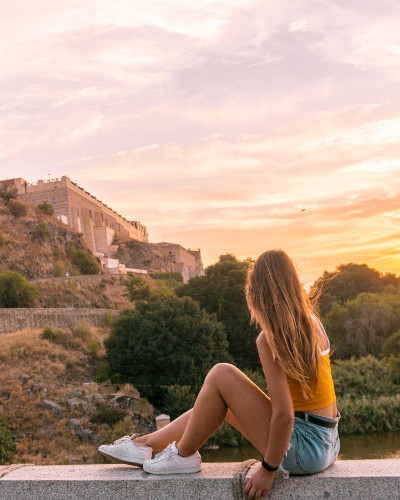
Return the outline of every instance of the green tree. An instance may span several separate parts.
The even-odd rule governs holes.
[[[8,205],[8,203],[12,200],[17,198],[18,192],[16,188],[9,184],[5,183],[0,183],[0,199],[3,201],[4,205]]]
[[[250,323],[250,313],[246,302],[245,291],[246,279],[249,267],[253,263],[249,259],[241,261],[231,254],[221,255],[217,263],[206,268],[204,276],[197,277],[190,279],[188,283],[177,290],[178,296],[190,296],[195,300],[209,313],[214,313],[219,321],[223,324],[227,335],[229,346],[229,351],[235,362],[242,369],[254,369],[260,366],[255,342],[258,332],[256,326]]]
[[[10,308],[23,307],[27,307],[31,306],[35,298],[39,292],[38,286],[29,282],[20,273],[12,271],[0,271],[0,307]]]
[[[379,297],[375,294],[363,294],[358,295],[353,301],[347,301],[343,306],[338,303],[334,303],[330,311],[323,320],[327,332],[331,341],[335,347],[335,355],[339,358],[347,358],[351,356],[364,356],[368,354],[375,354],[379,353],[382,345],[382,338],[385,334],[389,325],[388,311],[383,304],[379,303]]]
[[[0,465],[4,465],[8,463],[11,459],[15,451],[15,446],[12,435],[8,427],[6,418],[4,416],[0,416]]]
[[[378,293],[382,291],[386,285],[393,284],[393,280],[387,274],[384,278],[377,270],[370,268],[365,264],[348,263],[339,265],[334,272],[325,271],[323,275],[317,279],[310,290],[310,298],[313,299],[319,296],[319,306],[321,315],[323,316],[328,313],[334,302],[342,304],[348,300],[352,300],[358,295],[363,292],[373,292]]]
[[[105,342],[111,373],[122,382],[128,382],[139,386],[144,385],[199,385],[212,366],[216,363],[229,360],[226,337],[223,326],[199,307],[198,303],[187,297],[168,296],[147,301],[137,301],[135,310],[125,310],[115,321],[110,336]]]
[[[51,216],[54,215],[54,209],[52,205],[47,202],[40,203],[42,204],[37,205],[37,210],[43,213]]]
[[[142,278],[134,274],[130,274],[127,279],[123,280],[122,283],[126,288],[127,290],[124,295],[128,297],[131,301],[140,300],[146,300],[150,298],[152,290],[149,284]]]
[[[79,249],[67,248],[67,254],[72,262],[78,269],[81,274],[86,275],[98,274],[101,270],[99,265],[91,254],[85,250]]]

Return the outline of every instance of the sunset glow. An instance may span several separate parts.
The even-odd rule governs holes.
[[[33,181],[66,175],[123,215],[146,225],[151,242],[170,241],[192,248],[200,247],[205,265],[215,262],[219,255],[230,251],[240,258],[255,257],[267,248],[283,248],[294,258],[304,281],[309,283],[338,264],[350,262],[365,263],[381,271],[400,274],[400,29],[400,3],[395,0],[361,3],[354,0],[336,2],[248,0],[207,0],[197,3],[184,0],[42,1],[38,4],[17,0],[1,6],[1,24],[0,179],[18,177]]]

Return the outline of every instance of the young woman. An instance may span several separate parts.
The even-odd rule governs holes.
[[[308,474],[318,472],[330,466],[336,459],[339,451],[338,422],[340,418],[337,409],[329,358],[329,341],[321,323],[311,312],[310,304],[291,260],[283,250],[272,250],[264,253],[258,258],[248,275],[247,300],[253,319],[263,328],[256,342],[260,359],[266,377],[269,398],[237,368],[229,364],[216,364],[207,375],[193,408],[160,430],[138,438],[134,436],[121,438],[112,445],[103,445],[98,449],[103,455],[124,463],[142,464],[145,471],[155,474],[190,473],[201,471],[201,459],[198,450],[225,420],[241,432],[263,455],[263,461],[246,486],[246,493],[253,499],[267,494],[273,481],[274,473],[278,468],[293,474]],[[163,449],[161,453],[151,460],[152,452]]]

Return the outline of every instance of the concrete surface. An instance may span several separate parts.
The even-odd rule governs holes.
[[[252,460],[241,463],[204,463],[201,473],[191,474],[155,476],[146,473],[140,468],[121,465],[38,466],[19,464],[0,468],[0,500],[82,500],[107,499],[162,500],[172,499],[221,500],[234,500],[245,499],[243,489],[247,480],[259,466],[259,462]],[[319,474],[286,478],[279,472],[276,477],[268,499],[400,499],[400,460],[364,460],[362,461],[337,461],[333,467]]]

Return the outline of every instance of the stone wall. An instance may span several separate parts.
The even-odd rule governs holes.
[[[0,334],[15,332],[25,329],[42,329],[46,324],[54,328],[71,329],[76,325],[84,322],[93,327],[99,327],[103,324],[105,313],[109,310],[105,309],[100,309],[46,308],[18,308],[14,309],[4,308],[0,308]],[[119,312],[114,310],[113,314],[118,316]]]
[[[119,500],[241,500],[248,498],[244,492],[245,485],[260,465],[255,459],[240,463],[203,463],[201,472],[196,474],[172,474],[161,476],[144,473],[141,468],[114,464],[39,466],[25,464],[17,464],[0,467],[0,500],[28,500],[82,500],[107,500],[115,498]],[[278,471],[268,496],[269,500],[298,499],[306,500],[333,499],[360,499],[376,500],[400,498],[400,460],[340,460],[322,473],[302,476],[292,476],[287,479]]]

